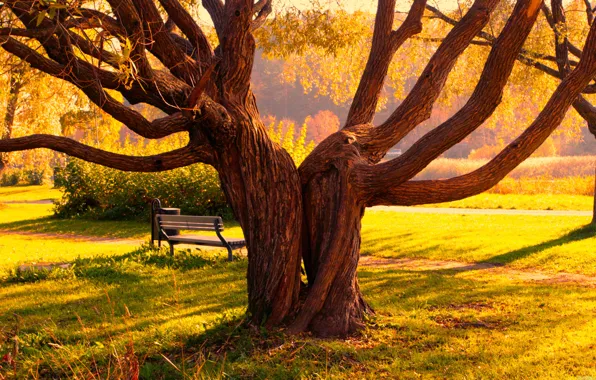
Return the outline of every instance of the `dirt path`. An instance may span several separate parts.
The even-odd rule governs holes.
[[[561,272],[557,273],[551,273],[529,269],[514,269],[501,264],[483,262],[477,263],[406,258],[386,258],[371,256],[362,256],[358,265],[362,268],[377,268],[427,272],[435,272],[448,271],[457,273],[477,271],[485,275],[500,275],[515,281],[549,284],[570,284],[596,288],[596,276],[590,276],[579,274]],[[22,231],[0,230],[0,234],[5,236],[15,235],[51,239],[67,239],[79,242],[90,242],[104,244],[116,244],[139,245],[147,241],[147,239],[140,239],[84,236],[71,234],[41,233]],[[201,249],[208,249],[213,247],[201,247]]]
[[[0,235],[7,236],[14,235],[31,237],[43,239],[66,239],[78,242],[88,242],[112,244],[127,244],[134,245],[141,244],[147,241],[147,239],[136,238],[122,238],[108,237],[86,236],[72,234],[54,233],[41,233],[26,231],[17,231],[0,229]]]
[[[4,201],[1,203],[8,204],[53,204],[55,200],[51,199],[46,199],[44,200],[31,200],[11,201]]]
[[[528,210],[492,209],[476,209],[454,208],[442,208],[420,207],[388,206],[375,206],[367,209],[373,211],[387,211],[407,213],[440,214],[453,214],[476,215],[516,215],[539,216],[567,216],[592,217],[592,211],[575,211],[537,210]]]
[[[427,272],[439,272],[443,271],[460,272],[479,271],[483,274],[488,275],[500,275],[516,281],[549,284],[570,284],[588,287],[596,287],[596,277],[579,274],[559,272],[560,273],[551,273],[529,269],[513,269],[502,264],[487,263],[483,262],[479,263],[467,263],[451,261],[441,261],[422,259],[400,258],[382,258],[371,256],[361,256],[359,264],[361,268],[380,268]]]

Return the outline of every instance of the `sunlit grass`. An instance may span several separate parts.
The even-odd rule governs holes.
[[[348,340],[321,340],[303,336],[288,337],[276,332],[268,333],[247,329],[240,323],[246,304],[245,282],[246,260],[228,264],[220,259],[201,265],[176,269],[134,260],[127,253],[112,260],[82,263],[80,277],[66,281],[47,280],[28,284],[3,284],[0,296],[0,353],[11,352],[17,336],[20,350],[16,359],[18,379],[38,374],[47,377],[86,377],[119,378],[116,373],[129,371],[129,360],[117,362],[118,356],[138,360],[142,378],[193,378],[196,373],[212,379],[222,372],[232,378],[279,379],[296,378],[404,378],[431,377],[505,378],[524,379],[596,375],[594,351],[596,327],[596,299],[594,290],[571,287],[543,286],[512,282],[504,276],[483,277],[481,273],[469,272],[388,270],[366,268],[359,271],[361,286],[366,298],[379,313],[362,336]],[[3,363],[5,375],[12,377],[12,369]],[[134,346],[132,357],[128,348],[132,342]]]
[[[515,216],[495,215],[449,215],[427,214],[404,214],[380,211],[378,212],[367,212],[363,220],[362,243],[362,254],[389,257],[409,257],[470,262],[486,261],[506,264],[520,268],[534,268],[590,274],[596,274],[596,229],[582,229],[591,219],[587,217]]]
[[[305,336],[288,337],[282,333],[247,328],[241,323],[246,306],[246,258],[227,264],[224,252],[177,249],[174,259],[164,250],[156,251],[123,241],[105,243],[104,237],[148,239],[148,223],[59,220],[49,218],[51,205],[9,204],[1,212],[0,230],[13,232],[0,240],[0,358],[19,347],[13,366],[0,360],[0,374],[8,378],[126,378],[135,373],[146,379],[173,378],[240,378],[273,379],[304,378],[376,379],[383,378],[475,378],[516,379],[596,376],[596,290],[587,287],[535,284],[484,271],[406,270],[364,267],[359,270],[360,286],[377,313],[362,336],[346,340],[320,340]],[[500,262],[512,267],[596,274],[596,230],[583,228],[589,217],[561,217],[413,214],[368,211],[363,220],[363,253],[378,256]],[[27,283],[14,275],[17,264],[41,261],[67,261],[75,264],[66,275]],[[230,237],[242,234],[236,225],[226,231]],[[60,234],[74,233],[89,238],[75,239]]]
[[[442,207],[481,209],[501,209],[524,210],[567,210],[592,211],[594,200],[593,196],[559,194],[555,195],[551,194],[536,194],[532,195],[524,194],[498,194],[484,193],[458,201],[420,206],[423,207]]]
[[[52,200],[59,199],[62,195],[63,192],[48,185],[40,185],[38,186],[22,186],[0,187],[0,202],[21,202],[23,201],[32,202],[44,200]]]

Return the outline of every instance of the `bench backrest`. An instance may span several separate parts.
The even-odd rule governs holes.
[[[218,216],[197,216],[175,215],[168,215],[158,214],[157,218],[160,229],[181,230],[191,230],[214,231],[223,231],[224,227],[222,218]]]

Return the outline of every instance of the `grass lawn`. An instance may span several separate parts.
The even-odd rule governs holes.
[[[277,379],[300,378],[490,378],[501,379],[596,377],[596,290],[588,287],[525,282],[500,274],[490,275],[482,271],[406,270],[364,267],[359,270],[360,285],[367,299],[378,312],[362,336],[347,340],[319,340],[307,336],[287,337],[280,333],[246,329],[241,321],[246,305],[246,259],[227,264],[221,251],[177,250],[175,257],[123,240],[108,243],[97,238],[110,237],[144,239],[148,236],[146,224],[125,222],[62,221],[48,218],[52,205],[8,204],[0,212],[4,216],[0,231],[12,231],[0,243],[0,378],[125,378],[138,370],[144,379],[213,378],[242,378]],[[582,228],[590,218],[566,217],[407,214],[368,211],[363,221],[363,254],[392,257],[413,257],[446,260],[501,262],[514,267],[596,274],[596,231]],[[74,261],[74,268],[34,276],[16,272],[16,266],[27,261]],[[74,232],[88,239],[74,239],[60,235]],[[239,227],[232,227],[227,234],[238,237]],[[14,361],[1,357],[17,352]]]
[[[554,195],[546,194],[529,195],[523,194],[498,194],[484,193],[472,197],[457,201],[423,206],[421,207],[441,207],[460,208],[483,209],[506,209],[529,210],[568,210],[591,211],[593,208],[594,198],[591,196],[558,194]]]
[[[553,271],[562,271],[596,275],[596,229],[583,227],[591,221],[589,217],[514,216],[504,215],[452,215],[399,213],[382,211],[366,212],[363,220],[362,243],[361,254],[366,255],[400,258],[406,257],[471,262],[486,261],[505,264],[518,268],[535,268]]]
[[[33,202],[45,200],[52,200],[61,198],[62,193],[59,189],[55,189],[48,185],[40,185],[38,186],[22,186],[0,187],[0,203],[5,202]]]

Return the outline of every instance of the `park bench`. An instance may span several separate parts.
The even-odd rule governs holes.
[[[223,247],[227,249],[228,253],[228,261],[232,261],[233,257],[232,253],[233,249],[238,249],[247,245],[244,239],[230,238],[226,238],[220,233],[224,230],[224,226],[222,218],[218,216],[199,216],[177,215],[168,215],[159,213],[160,208],[157,208],[154,223],[158,233],[152,235],[152,243],[156,236],[160,248],[162,239],[167,241],[170,246],[170,253],[174,255],[174,245],[179,244],[189,244],[205,246]],[[179,233],[184,230],[205,231],[211,231],[215,232],[216,236],[195,235]]]

